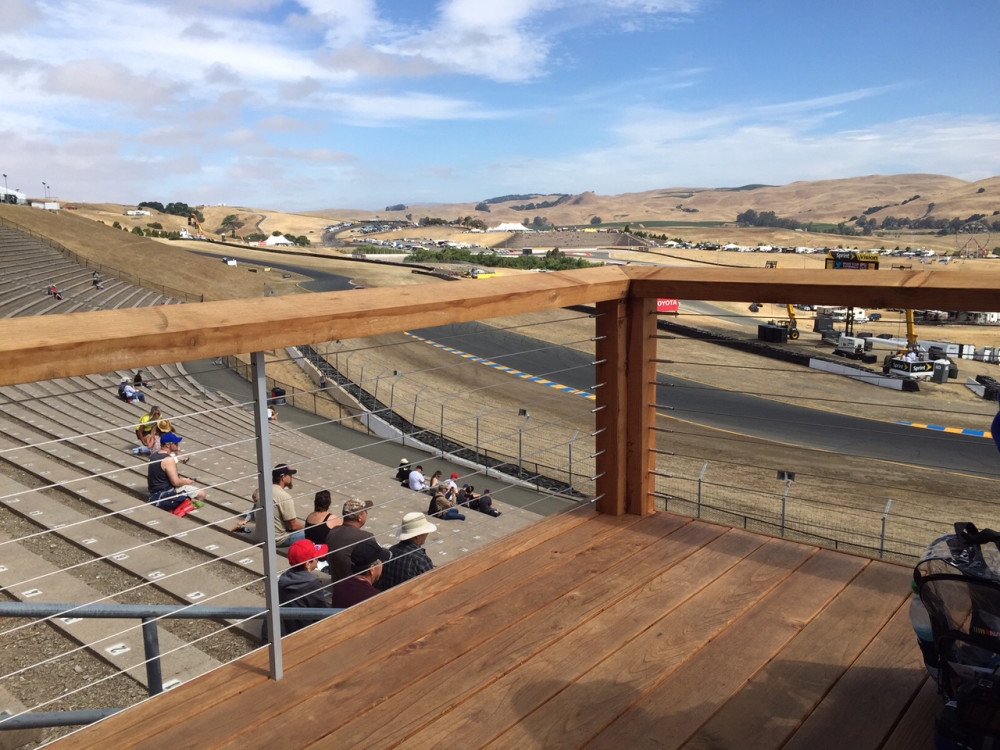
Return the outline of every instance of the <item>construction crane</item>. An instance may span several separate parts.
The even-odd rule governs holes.
[[[200,223],[195,213],[191,213],[190,216],[198,230],[197,239],[204,239],[205,237],[204,232]]]

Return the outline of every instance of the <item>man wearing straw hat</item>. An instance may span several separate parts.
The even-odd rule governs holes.
[[[402,521],[398,543],[390,548],[392,558],[383,567],[382,575],[375,585],[379,590],[384,591],[403,582],[433,569],[433,565],[423,545],[428,535],[436,530],[436,526],[428,521],[423,513],[413,512],[405,515]]]

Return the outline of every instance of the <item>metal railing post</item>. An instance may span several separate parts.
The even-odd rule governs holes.
[[[153,696],[163,692],[162,672],[158,639],[157,620],[152,617],[142,617],[142,631],[147,681],[148,696]]]
[[[781,535],[783,538],[785,534],[786,516],[786,500],[792,481],[790,478],[786,480],[786,485],[782,496],[781,509]]]
[[[887,516],[891,506],[892,498],[888,498],[881,520],[881,529],[879,553],[879,558],[882,559],[884,555],[886,528]]]
[[[532,416],[529,414],[524,414],[525,418],[518,429],[518,465],[519,479],[522,472],[523,474],[522,457],[523,429]]]
[[[416,418],[417,405],[419,400],[420,394],[429,386],[425,386],[420,388],[414,398],[412,417],[410,421],[412,427],[416,428],[415,418]],[[416,431],[414,428],[414,433]]]
[[[449,394],[442,403],[440,411],[439,437],[441,442],[440,454],[443,459],[445,453],[444,448],[444,414],[447,403],[454,394]]]
[[[702,492],[703,478],[709,462],[705,461],[698,478],[697,493],[697,513],[696,517],[700,519],[701,518],[702,502]]]
[[[573,490],[573,445],[579,434],[579,430],[576,430],[569,442],[568,447],[568,489],[571,493]]]
[[[257,524],[264,523],[266,531],[263,559],[265,578],[265,601],[267,609],[266,623],[269,645],[270,677],[275,680],[281,679],[283,672],[280,629],[277,562],[272,487],[270,472],[271,462],[269,433],[267,417],[267,395],[264,353],[258,350],[251,354],[257,463],[258,469],[258,488],[261,507],[255,520]]]

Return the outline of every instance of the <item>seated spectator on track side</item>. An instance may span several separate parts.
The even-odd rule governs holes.
[[[500,511],[493,507],[491,491],[487,488],[478,499],[475,510],[493,517],[497,517],[501,515]]]
[[[455,472],[452,472],[449,479],[445,483],[445,493],[451,501],[457,499],[458,489],[456,481],[460,476]]]
[[[47,291],[47,294],[54,297],[57,301],[61,301],[63,298],[61,294],[54,285],[50,285]]]
[[[416,491],[424,491],[428,489],[428,485],[422,472],[424,468],[420,465],[417,465],[414,470],[410,471],[408,477],[408,485],[411,490]]]
[[[137,391],[128,380],[123,378],[118,387],[118,396],[124,401],[131,404],[141,403],[145,404],[145,396],[141,391]]]
[[[142,371],[138,370],[133,378],[132,384],[135,389],[143,388],[152,389],[152,385],[144,380]]]
[[[291,494],[287,491],[293,487],[293,476],[298,471],[285,464],[278,464],[272,471],[273,522],[276,547],[286,547],[301,539],[305,539],[305,523],[297,517],[295,503]],[[254,507],[255,513],[254,541],[263,541],[266,537],[265,517],[262,508],[262,500],[258,494]]]
[[[104,289],[103,285],[103,281],[99,273],[96,270],[92,275],[92,283],[93,287],[100,291]]]
[[[400,542],[390,548],[392,559],[384,565],[382,574],[375,587],[381,591],[385,591],[403,582],[433,569],[433,564],[423,546],[429,534],[435,531],[437,527],[428,521],[423,513],[415,512],[404,515],[399,536]]]
[[[305,532],[306,538],[316,544],[325,544],[331,529],[342,524],[342,520],[334,513],[330,513],[331,497],[329,490],[323,489],[316,493],[314,499],[314,509],[305,519]]]
[[[390,551],[382,547],[372,538],[354,545],[351,555],[352,576],[335,583],[330,603],[332,608],[346,608],[372,597],[380,592],[374,585],[380,579],[383,569],[383,563],[388,562],[392,556]]]
[[[278,581],[279,604],[283,607],[310,608],[327,608],[325,592],[326,584],[313,573],[322,557],[326,555],[327,549],[325,545],[317,545],[306,539],[300,539],[291,544],[288,551],[289,568],[280,575]],[[299,630],[316,621],[308,619],[281,619],[281,632],[283,636]]]
[[[335,583],[352,575],[351,554],[355,545],[367,539],[373,539],[373,533],[362,529],[368,519],[368,508],[372,507],[374,503],[350,497],[342,506],[342,524],[331,529],[327,537],[326,543],[329,550],[327,558],[331,579]]]
[[[156,429],[156,423],[160,420],[161,416],[160,408],[156,405],[151,405],[148,413],[143,415],[139,420],[136,426],[136,437],[141,446],[132,449],[133,455],[149,455],[152,453],[151,446],[153,439],[153,434]]]
[[[433,492],[438,486],[441,480],[442,472],[438,470],[434,472],[427,484],[428,489]]]
[[[410,465],[408,459],[404,458],[400,460],[396,475],[396,480],[400,482],[404,486],[408,486],[408,479],[410,471]]]
[[[467,507],[473,510],[478,510],[478,505],[479,495],[475,494],[473,485],[468,484],[463,484],[462,489],[459,490],[456,499],[456,505]]]
[[[454,500],[450,500],[447,496],[443,487],[439,487],[434,493],[430,502],[427,514],[445,520],[460,520],[464,521],[466,518],[455,505]]]
[[[205,491],[194,486],[194,479],[181,476],[178,472],[178,461],[176,457],[182,438],[171,432],[160,435],[161,449],[151,455],[147,473],[148,502],[158,507],[180,516],[185,514],[195,507],[194,503],[205,500]]]

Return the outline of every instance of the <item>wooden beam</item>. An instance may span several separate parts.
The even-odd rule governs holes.
[[[597,402],[595,417],[596,482],[595,486],[597,512],[618,516],[625,513],[626,484],[625,477],[626,455],[624,435],[626,435],[626,391],[625,364],[627,360],[627,311],[625,300],[598,302],[595,324],[596,352],[595,378]]]
[[[0,385],[11,384],[277,348],[286,346],[382,334],[403,330],[625,298],[629,281],[619,266],[607,266],[576,271],[539,274],[520,274],[486,280],[466,280],[430,286],[422,285],[249,299],[4,319],[0,322]]]
[[[627,266],[622,268],[631,280],[630,293],[637,296],[717,301],[851,305],[866,307],[990,311],[1000,311],[1000,272],[974,272],[954,270],[881,271],[765,269],[639,266]]]
[[[625,481],[626,512],[643,516],[653,512],[652,482],[655,459],[653,452],[652,429],[655,418],[655,366],[656,298],[629,297],[626,303],[628,323],[627,346],[627,358],[625,362],[626,400],[626,428],[623,434],[626,452]]]

